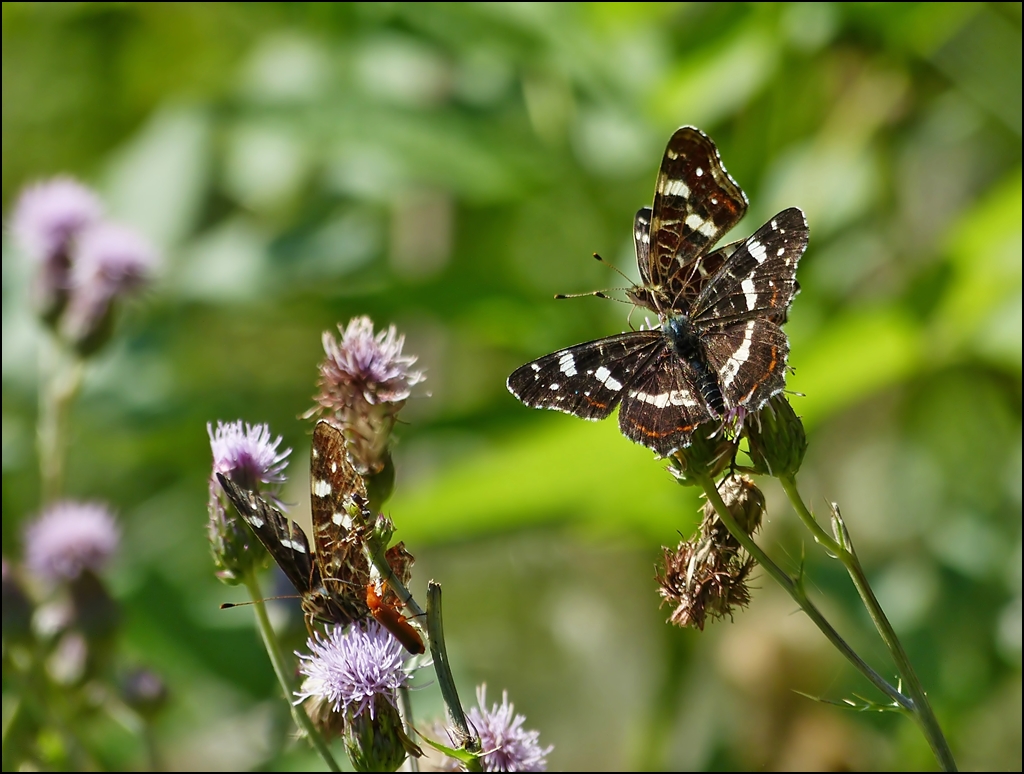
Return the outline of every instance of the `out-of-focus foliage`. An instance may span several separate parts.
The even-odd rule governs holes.
[[[697,525],[699,502],[614,427],[524,408],[503,387],[511,369],[552,349],[625,329],[628,307],[595,299],[552,301],[553,294],[623,285],[623,280],[588,257],[596,250],[633,276],[632,213],[650,200],[665,141],[679,124],[697,124],[715,140],[730,172],[752,200],[743,235],[786,206],[804,207],[812,230],[789,323],[793,400],[810,433],[800,485],[818,512],[837,500],[885,607],[909,651],[962,768],[1021,768],[1021,4],[73,4],[3,4],[3,204],[5,217],[26,182],[65,171],[98,187],[118,218],[143,230],[168,256],[155,290],[123,316],[116,345],[92,366],[73,416],[67,491],[117,504],[126,543],[113,582],[125,610],[128,657],[158,668],[171,688],[156,743],[168,768],[312,766],[306,747],[286,744],[292,728],[246,610],[217,610],[236,593],[216,582],[204,534],[209,420],[265,421],[297,451],[288,498],[302,520],[309,424],[296,419],[311,403],[322,332],[360,313],[401,328],[429,378],[402,414],[390,514],[417,561],[414,593],[431,577],[443,584],[451,660],[466,698],[477,681],[509,694],[552,752],[552,769],[903,769],[935,765],[919,733],[903,718],[852,713],[802,697],[877,696],[762,574],[749,609],[698,634],[665,627],[653,577],[660,550]],[[20,559],[22,524],[39,509],[35,430],[39,330],[27,305],[29,267],[5,239],[3,257],[3,556]],[[778,490],[770,485],[765,544],[794,571],[805,560],[816,598],[883,675],[893,674],[840,568],[810,545]],[[141,743],[105,725],[86,730],[116,769],[138,765]],[[442,711],[434,688],[414,696],[422,727]]]

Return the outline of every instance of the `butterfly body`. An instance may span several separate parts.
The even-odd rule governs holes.
[[[696,426],[758,410],[770,397],[784,389],[788,342],[780,327],[798,287],[795,276],[797,263],[807,244],[808,230],[802,211],[794,207],[779,213],[750,237],[710,250],[746,213],[747,198],[726,171],[713,142],[698,129],[683,126],[670,139],[660,169],[652,208],[642,208],[634,218],[634,241],[641,283],[627,292],[631,302],[658,315],[658,328],[631,331],[569,347],[519,367],[508,379],[508,389],[528,406],[558,410],[589,420],[604,419],[619,405],[619,425],[624,435],[664,456],[688,445]]]

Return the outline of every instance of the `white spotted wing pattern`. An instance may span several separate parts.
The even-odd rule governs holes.
[[[657,329],[626,332],[569,347],[519,367],[508,379],[508,390],[528,406],[562,411],[591,421],[605,418],[619,405],[619,428],[628,438],[666,456],[688,445],[697,426],[758,410],[768,399],[784,389],[789,344],[781,327],[797,289],[796,268],[810,235],[803,213],[795,207],[782,211],[746,239],[711,249],[742,217],[748,207],[745,195],[725,169],[713,141],[697,128],[684,127],[676,131],[667,146],[657,180],[653,208],[642,208],[634,218],[634,238],[641,283],[627,294],[634,303],[656,313],[660,324]]]

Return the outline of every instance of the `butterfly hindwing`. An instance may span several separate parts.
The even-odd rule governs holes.
[[[758,317],[783,318],[797,290],[796,271],[798,261],[806,247],[809,236],[806,220],[801,210],[790,208],[779,213],[750,237],[741,243],[718,272],[715,282],[704,285],[691,310],[690,316],[701,325],[714,326]]]
[[[691,365],[674,355],[666,346],[650,366],[637,376],[622,399],[619,415],[620,429],[626,437],[649,448],[664,456],[688,443],[690,435],[699,424],[712,420],[716,417],[708,410],[697,386],[698,378]]]
[[[319,420],[315,426],[311,448],[310,471],[311,509],[316,560],[325,590],[353,618],[365,615],[364,589],[369,579],[369,564],[362,546],[361,525],[366,523],[363,512],[367,503],[365,484],[349,458],[343,433],[326,420]]]

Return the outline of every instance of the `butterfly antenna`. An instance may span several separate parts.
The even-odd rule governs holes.
[[[283,596],[266,597],[260,600],[253,600],[237,603],[222,603],[219,609],[223,610],[250,605],[261,602],[276,600],[286,600],[301,599],[300,595],[281,595]]]
[[[562,299],[586,297],[595,297],[625,303],[632,303],[626,300],[607,295],[607,291],[590,291],[584,293],[562,294],[556,294],[554,299]],[[634,287],[632,280],[619,269],[595,252],[592,257],[603,265],[610,268],[617,273],[629,283],[629,287],[617,288],[611,290],[622,291],[628,291]]]

